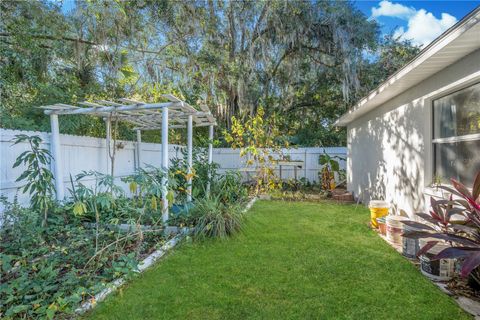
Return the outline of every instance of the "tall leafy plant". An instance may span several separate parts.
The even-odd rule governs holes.
[[[22,134],[16,136],[12,141],[14,146],[21,143],[28,143],[29,149],[21,153],[17,158],[12,168],[16,168],[23,164],[26,168],[20,176],[15,181],[25,182],[25,185],[21,187],[22,192],[30,194],[30,203],[31,207],[43,213],[43,225],[47,224],[48,211],[52,205],[52,198],[55,190],[53,173],[48,168],[51,162],[52,157],[50,153],[47,149],[41,148],[42,139],[37,136],[30,136]]]
[[[95,254],[98,250],[99,240],[100,215],[102,210],[110,209],[115,203],[114,195],[121,195],[124,191],[114,184],[113,177],[96,171],[84,171],[76,176],[76,185],[72,182],[72,188],[71,192],[74,199],[73,212],[76,215],[83,215],[89,213],[93,213],[95,218],[96,225],[95,226]],[[87,178],[94,179],[94,184],[92,188],[85,185],[82,181]]]
[[[280,141],[278,137],[282,137],[274,115],[264,119],[265,112],[261,106],[255,116],[249,116],[247,120],[243,124],[238,118],[232,117],[232,126],[231,131],[224,131],[225,140],[235,149],[240,149],[240,156],[247,157],[246,166],[255,168],[257,173],[255,177],[255,193],[268,192],[280,186],[279,180],[276,176],[274,170],[275,165],[272,153],[281,151],[281,147],[289,144],[285,141]]]
[[[173,158],[170,166],[170,170],[175,178],[176,184],[176,200],[183,201],[186,199],[188,191],[188,179],[192,177],[192,198],[195,199],[205,197],[208,183],[212,184],[217,175],[217,170],[219,166],[217,163],[208,163],[208,153],[206,148],[196,146],[198,147],[193,147],[192,154],[192,172],[189,174],[187,158],[188,160],[187,148],[181,148],[180,151],[183,156]]]
[[[332,156],[324,152],[325,153],[319,156],[319,163],[322,167],[319,174],[321,183],[324,190],[331,190],[335,188],[335,173],[340,176],[344,173],[341,171],[340,166],[339,160],[345,160],[345,158],[338,156]]]
[[[137,199],[141,202],[149,200],[151,209],[155,211],[162,207],[161,203],[163,188],[163,178],[168,174],[168,180],[167,193],[166,197],[170,207],[173,203],[175,198],[174,191],[177,188],[178,184],[176,177],[171,171],[165,173],[163,169],[149,165],[145,168],[139,168],[133,175],[123,178],[122,181],[129,184],[129,188],[131,192],[137,195]]]
[[[213,197],[217,197],[220,202],[227,205],[242,205],[248,197],[248,190],[246,186],[242,183],[242,179],[241,174],[237,171],[227,171],[223,174],[219,174],[213,182],[212,185],[212,193]]]

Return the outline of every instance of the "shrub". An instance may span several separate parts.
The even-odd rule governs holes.
[[[255,193],[258,194],[272,191],[276,189],[281,185],[279,179],[275,174],[275,162],[272,153],[277,152],[281,152],[281,147],[288,147],[288,142],[281,136],[275,113],[268,117],[264,117],[265,112],[263,108],[259,107],[255,116],[250,116],[242,123],[239,119],[232,117],[232,122],[231,131],[224,131],[225,141],[230,144],[233,149],[240,149],[240,157],[246,156],[248,160],[246,162],[247,167],[251,167],[256,168],[256,174],[254,178],[255,184]]]
[[[248,190],[246,186],[242,184],[242,179],[241,174],[237,171],[228,171],[222,175],[218,175],[217,179],[214,180],[212,184],[211,194],[217,196],[222,203],[227,205],[234,204],[241,204],[247,199],[248,195]]]
[[[242,216],[241,207],[238,205],[230,204],[226,204],[221,201],[220,197],[207,197],[196,202],[195,206],[191,211],[191,220],[195,226],[194,231],[194,236],[198,238],[225,238],[241,230],[242,222]]]
[[[333,190],[335,187],[335,173],[337,174],[340,182],[345,179],[345,170],[340,169],[340,161],[345,160],[345,158],[338,156],[331,156],[324,151],[324,154],[320,155],[318,162],[322,167],[319,173],[319,179],[321,183],[323,190]]]
[[[248,197],[248,188],[242,184],[240,172],[232,171],[228,171],[224,174],[215,174],[215,178],[212,182],[210,195],[205,195],[201,198],[194,198],[193,204],[185,204],[184,209],[176,215],[172,215],[169,224],[173,225],[194,227],[198,222],[199,212],[197,206],[204,207],[206,203],[217,203],[225,207],[230,208],[241,207],[246,201]]]

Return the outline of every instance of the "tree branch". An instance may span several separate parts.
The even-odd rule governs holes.
[[[51,35],[43,34],[29,34],[30,37],[37,39],[49,40],[56,41],[65,41],[72,42],[81,43],[94,46],[99,46],[103,44],[101,44],[93,41],[87,40],[80,38],[69,37],[65,36],[59,37]],[[137,52],[145,53],[160,54],[163,50],[172,45],[172,43],[168,43],[156,51],[145,49],[133,47],[125,47],[128,49]],[[0,32],[0,37],[12,37],[13,34],[5,32]]]

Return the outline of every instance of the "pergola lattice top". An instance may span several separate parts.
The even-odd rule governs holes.
[[[193,125],[196,127],[216,125],[216,120],[206,105],[200,105],[201,111],[197,110],[189,104],[170,94],[166,94],[162,96],[170,102],[160,103],[149,103],[123,98],[117,101],[97,100],[94,102],[83,102],[77,103],[83,107],[66,104],[57,104],[39,107],[48,115],[54,114],[61,115],[87,114],[107,118],[116,119],[128,122],[134,125],[136,130],[154,130],[162,128],[162,109],[166,107],[169,109],[169,128],[187,128],[188,116],[192,115]]]
[[[82,107],[66,104],[57,104],[38,107],[44,110],[45,114],[50,115],[51,131],[51,147],[52,151],[56,192],[57,199],[64,200],[64,179],[61,164],[60,139],[58,115],[77,115],[84,114],[102,117],[106,119],[107,170],[109,166],[109,160],[113,161],[110,156],[111,136],[111,120],[118,120],[125,121],[134,125],[137,132],[137,139],[135,157],[136,168],[140,168],[141,160],[141,130],[152,130],[161,129],[161,167],[168,173],[169,162],[168,135],[169,128],[187,128],[187,153],[188,173],[193,173],[193,127],[209,126],[208,164],[212,164],[213,148],[213,131],[216,121],[207,106],[201,105],[201,111],[197,110],[184,101],[170,94],[162,95],[170,102],[158,103],[147,103],[123,98],[116,101],[97,100],[93,102],[79,102]],[[168,220],[168,201],[167,197],[168,189],[168,174],[162,180],[162,219],[165,224]],[[187,180],[187,200],[192,201],[192,174]],[[207,192],[209,192],[210,186],[210,177],[207,183]]]

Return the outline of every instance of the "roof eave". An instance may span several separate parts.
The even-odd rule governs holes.
[[[471,12],[460,21],[446,31],[426,47],[413,59],[407,64],[392,75],[386,80],[379,85],[366,96],[359,101],[354,107],[340,117],[334,124],[336,126],[346,126],[351,122],[366,113],[381,105],[383,103],[375,103],[375,99],[378,95],[394,85],[400,79],[412,72],[433,55],[438,52],[471,28],[480,22],[480,6]],[[370,108],[365,112],[361,112],[364,107],[370,103]],[[412,84],[410,88],[412,87],[416,84]],[[407,87],[404,91],[409,90]],[[461,55],[458,59],[462,59]]]

